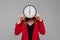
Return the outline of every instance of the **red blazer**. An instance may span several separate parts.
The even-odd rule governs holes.
[[[41,23],[38,19],[38,21],[34,23],[34,28],[32,38],[32,40],[40,40],[38,32],[43,35],[45,34],[45,29],[44,24],[42,19],[42,21]],[[15,26],[15,33],[14,31],[15,35],[19,35],[22,31],[22,40],[28,40],[28,29],[26,25],[24,25],[23,21],[19,24],[16,23]]]

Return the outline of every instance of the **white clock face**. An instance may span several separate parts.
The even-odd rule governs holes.
[[[31,18],[35,16],[36,14],[36,9],[32,6],[28,5],[30,6],[26,6],[23,11],[25,16],[28,18]]]

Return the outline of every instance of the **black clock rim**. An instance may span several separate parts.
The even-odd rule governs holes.
[[[24,10],[25,8],[29,6],[32,6],[35,10],[35,15],[33,16],[36,16],[37,12],[37,8],[36,10],[35,6],[31,5],[26,5],[23,9],[23,13],[25,17]],[[28,18],[28,17],[27,16],[27,18]]]

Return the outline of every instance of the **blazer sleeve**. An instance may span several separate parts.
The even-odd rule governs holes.
[[[15,33],[14,31],[15,35],[19,35],[21,32],[22,31],[21,28],[23,21],[19,24],[16,23],[15,26]]]
[[[44,35],[46,31],[45,32],[45,28],[43,20],[42,21],[38,20],[38,26],[39,28],[38,29],[40,33],[40,34]]]

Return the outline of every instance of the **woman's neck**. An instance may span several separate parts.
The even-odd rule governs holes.
[[[31,26],[34,22],[33,20],[28,20],[27,24]]]

